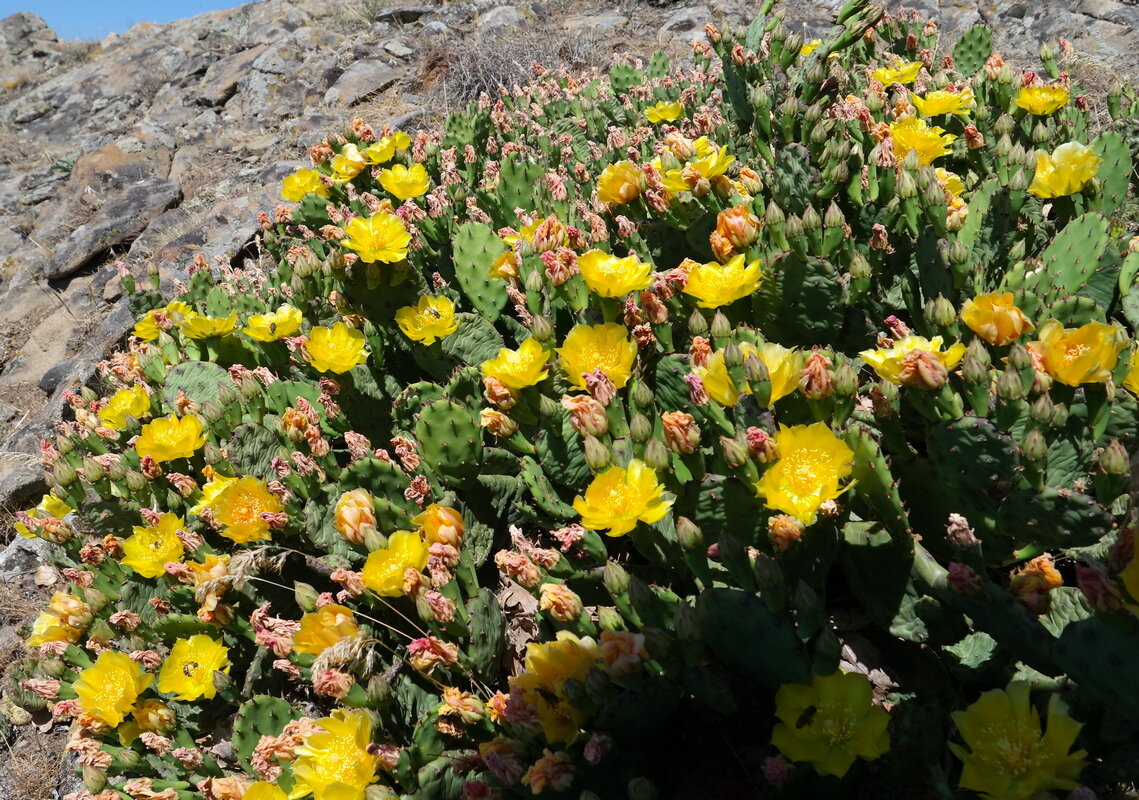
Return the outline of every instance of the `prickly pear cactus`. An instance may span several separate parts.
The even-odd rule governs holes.
[[[18,518],[17,533],[47,539],[68,582],[28,629],[26,654],[5,671],[0,710],[13,721],[71,720],[88,798],[578,798],[742,796],[1087,797],[1139,781],[1131,678],[1139,637],[1132,460],[1139,438],[1139,239],[1135,235],[1136,94],[1128,88],[1095,98],[1061,77],[1068,45],[1042,49],[1043,75],[1013,73],[978,25],[947,51],[934,23],[855,0],[838,9],[829,38],[805,43],[768,0],[738,38],[709,25],[689,67],[673,71],[663,54],[598,75],[549,70],[508,96],[483,98],[436,130],[396,131],[360,120],[310,150],[311,165],[284,180],[283,205],[259,218],[272,270],[196,269],[180,296],[125,281],[139,322],[98,385],[68,397],[67,417],[42,449],[53,492]]]

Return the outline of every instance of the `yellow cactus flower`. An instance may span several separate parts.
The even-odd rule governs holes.
[[[428,556],[428,546],[422,539],[418,532],[397,531],[390,536],[386,547],[370,553],[362,570],[362,576],[365,586],[382,596],[394,597],[404,594],[404,576],[407,570],[421,571],[427,564]]]
[[[711,179],[725,174],[735,160],[735,156],[727,154],[727,147],[723,146],[717,150],[713,147],[709,154],[690,163],[684,170],[686,173],[690,170],[700,177]],[[695,185],[695,181],[691,181],[690,185]]]
[[[159,672],[157,687],[159,692],[173,695],[176,700],[190,701],[215,698],[217,691],[214,679],[214,672],[228,674],[230,667],[227,646],[205,634],[197,634],[185,639],[179,639],[175,641]]]
[[[329,198],[330,188],[321,181],[321,172],[311,169],[298,169],[284,179],[281,191],[282,198],[289,202],[298,202],[305,196],[309,194],[316,194],[323,198]]]
[[[891,66],[877,68],[871,75],[872,79],[886,85],[895,83],[906,84],[914,82],[923,66],[922,62],[900,62]]]
[[[1131,356],[1128,371],[1121,384],[1133,393],[1139,396],[1139,348]]]
[[[583,680],[590,667],[600,663],[602,657],[600,648],[595,640],[589,637],[579,637],[571,632],[563,630],[558,632],[554,641],[541,643],[533,642],[527,644],[524,662],[524,671],[515,678],[516,685],[525,690],[541,690],[560,696],[566,680],[571,679]]]
[[[803,44],[800,49],[800,56],[805,58],[815,51],[821,44],[821,39],[812,39]]]
[[[965,191],[964,183],[958,175],[938,166],[935,170],[935,177],[941,187],[948,195],[959,196]]]
[[[1092,321],[1076,329],[1066,329],[1060,321],[1050,319],[1042,323],[1037,333],[1037,341],[1029,343],[1027,347],[1041,362],[1045,371],[1055,379],[1069,386],[1107,381],[1116,365],[1119,353],[1127,346],[1127,339],[1123,328],[1118,323],[1108,324]]]
[[[582,496],[575,497],[572,508],[582,517],[582,525],[592,530],[603,530],[611,537],[622,536],[633,530],[639,521],[651,524],[659,521],[668,513],[674,501],[663,498],[664,486],[657,481],[656,472],[638,459],[632,459],[627,467],[613,466],[595,476]]]
[[[311,329],[306,347],[312,367],[321,372],[345,373],[357,366],[366,363],[368,356],[363,333],[340,322],[329,328],[317,326]]]
[[[1036,155],[1036,168],[1033,180],[1029,187],[1028,192],[1038,197],[1046,199],[1068,196],[1080,192],[1097,174],[1103,160],[1092,148],[1076,142],[1068,142],[1058,146],[1051,154],[1039,150]]]
[[[159,463],[180,458],[189,458],[206,443],[203,424],[197,416],[189,414],[180,418],[170,415],[156,419],[142,427],[141,432],[135,442],[135,448],[140,458],[149,457]]]
[[[874,704],[872,687],[867,677],[860,673],[836,672],[828,676],[812,676],[811,685],[787,684],[780,687],[776,694],[776,715],[780,721],[772,731],[772,744],[791,761],[809,762],[820,776],[844,776],[856,759],[873,760],[880,758],[890,749],[890,738],[888,733],[889,715],[883,708]]]
[[[948,146],[956,140],[956,136],[945,132],[942,128],[928,125],[925,121],[916,116],[911,116],[893,123],[889,126],[894,145],[894,155],[901,161],[912,151],[916,153],[921,165],[930,166],[934,159],[950,154]]]
[[[300,310],[288,304],[281,304],[276,311],[261,315],[255,315],[251,316],[247,325],[242,332],[254,340],[265,342],[269,342],[295,335],[302,325],[302,314]]]
[[[68,624],[58,614],[48,611],[44,611],[39,614],[33,624],[32,632],[25,644],[30,647],[37,647],[45,643],[58,641],[74,643],[78,641],[83,633],[82,629]]]
[[[634,291],[640,291],[648,288],[652,281],[652,265],[639,260],[636,255],[628,255],[624,259],[594,248],[578,257],[578,264],[583,278],[588,288],[597,295],[610,298],[623,297]]]
[[[201,496],[198,502],[188,510],[188,515],[200,516],[203,510],[211,506],[223,490],[237,481],[237,477],[228,477],[215,472],[210,468],[209,480],[201,488]]]
[[[411,237],[402,220],[394,214],[381,212],[369,217],[354,217],[343,227],[347,237],[340,241],[343,246],[357,253],[362,261],[369,263],[379,262],[396,263],[406,259]]]
[[[763,474],[755,486],[758,496],[764,498],[766,507],[794,516],[805,525],[814,524],[819,508],[823,503],[836,498],[846,490],[838,484],[852,473],[853,451],[822,422],[809,425],[782,426],[774,438],[779,457]]]
[[[910,93],[910,101],[922,117],[931,117],[943,115],[967,115],[975,105],[975,97],[972,89],[967,87],[958,92],[954,92],[939,90],[929,91],[923,97]]]
[[[767,368],[771,385],[769,405],[790,394],[798,388],[799,377],[804,365],[804,355],[800,351],[786,348],[770,341],[757,347],[747,342],[739,344],[742,356],[746,359],[753,355],[759,358]],[[741,394],[752,394],[752,388],[746,384],[741,388],[733,382],[725,364],[723,351],[718,351],[709,356],[706,366],[694,368],[695,374],[700,377],[709,395],[721,405],[735,406]]]
[[[147,341],[152,341],[157,339],[163,330],[157,322],[156,315],[161,314],[172,322],[179,323],[183,318],[196,314],[189,305],[181,301],[172,301],[164,307],[147,312],[135,325],[132,333],[135,337]]]
[[[126,415],[139,419],[150,412],[150,396],[144,384],[136,384],[130,388],[119,390],[112,395],[105,406],[98,413],[98,419],[103,426],[115,430],[123,430],[126,426]]]
[[[548,377],[548,361],[550,353],[536,339],[530,338],[521,343],[517,350],[501,348],[496,357],[482,363],[481,370],[484,376],[495,378],[511,389],[516,390],[532,386]]]
[[[82,710],[110,727],[117,727],[132,709],[137,699],[153,682],[153,676],[146,673],[140,665],[124,653],[104,649],[99,654],[93,665],[81,671],[73,687]]]
[[[331,159],[330,165],[333,173],[332,178],[335,183],[346,183],[352,180],[362,172],[367,164],[366,160],[363,154],[355,144],[349,143],[344,145],[339,153]]]
[[[306,736],[293,763],[294,787],[290,797],[299,798],[312,794],[314,800],[364,800],[367,787],[377,780],[378,758],[367,750],[372,743],[373,719],[367,710],[350,710],[338,708],[328,717],[316,720],[320,730]]]
[[[966,746],[950,742],[949,749],[964,763],[959,786],[979,792],[987,800],[1027,800],[1050,790],[1069,790],[1077,787],[1077,780],[1085,764],[1086,750],[1071,751],[1082,725],[1068,715],[1066,707],[1057,694],[1052,693],[1047,712],[1046,730],[1042,733],[1040,716],[1030,703],[1030,685],[1014,681],[1006,690],[996,689],[985,692],[966,710],[952,713],[952,718]]]
[[[680,101],[671,102],[661,101],[647,108],[645,113],[648,120],[651,124],[657,124],[663,122],[670,122],[679,119],[683,113],[683,107]]]
[[[946,373],[957,365],[965,353],[966,347],[963,343],[955,343],[947,351],[942,351],[943,339],[939,336],[928,339],[914,334],[897,340],[892,348],[867,350],[859,354],[875,371],[879,377],[898,385],[904,384],[932,389],[933,378],[940,377],[943,385]],[[939,372],[939,376],[930,376],[930,368]]]
[[[409,339],[429,345],[454,333],[460,324],[455,315],[455,305],[451,299],[445,296],[425,296],[420,296],[416,306],[406,306],[396,310],[395,319],[400,329]]]
[[[169,706],[157,699],[152,698],[138,701],[131,713],[132,720],[123,723],[118,729],[118,735],[121,742],[128,746],[144,732],[155,733],[164,736],[169,734],[177,724],[176,716]]]
[[[124,540],[121,546],[124,554],[121,564],[130,568],[139,575],[146,578],[154,578],[164,574],[164,565],[168,562],[181,562],[184,554],[184,547],[177,535],[177,530],[185,528],[185,522],[175,514],[168,512],[162,514],[157,525],[152,527],[133,526],[133,534]]]
[[[1034,115],[1040,116],[1049,115],[1064,107],[1068,103],[1070,94],[1066,87],[1058,85],[1050,86],[1030,86],[1021,88],[1014,100],[1014,104]]]
[[[646,184],[646,179],[640,168],[632,162],[625,160],[608,165],[601,173],[597,182],[597,196],[601,202],[611,205],[621,205],[631,202],[639,197]]]
[[[430,180],[425,167],[417,163],[407,167],[401,164],[397,164],[390,168],[382,170],[379,175],[379,182],[385,191],[402,201],[425,194],[430,187]]]
[[[722,265],[716,262],[703,263],[689,262],[688,271],[688,279],[683,292],[696,298],[699,306],[703,308],[717,308],[731,303],[748,296],[757,289],[761,279],[760,260],[754,260],[745,266],[745,254],[738,254]]]
[[[195,313],[191,313],[183,318],[179,328],[183,335],[196,340],[224,336],[233,333],[238,327],[236,313],[232,313],[226,317],[211,317]]]
[[[288,795],[274,783],[263,781],[256,781],[248,788],[242,798],[242,800],[288,800]]]
[[[627,329],[622,325],[615,323],[605,323],[597,326],[576,325],[567,335],[562,347],[557,350],[561,360],[561,365],[573,389],[586,389],[587,385],[584,376],[601,370],[617,389],[623,388],[632,375],[632,370],[637,354],[637,345],[628,335]]]
[[[1012,292],[997,294],[981,294],[964,302],[960,315],[962,321],[976,334],[982,339],[992,345],[1001,346],[1011,343],[1026,332],[1033,330],[1034,326],[1014,303],[1014,298]]]
[[[299,630],[294,634],[293,647],[295,653],[318,655],[328,648],[347,638],[355,638],[361,634],[361,629],[355,622],[353,612],[343,605],[328,604],[320,608],[315,612],[306,614],[301,618]]]
[[[271,538],[270,523],[261,518],[263,514],[276,514],[284,511],[286,507],[268,490],[265,481],[249,476],[245,476],[225,486],[210,504],[214,520],[222,526],[221,535],[238,543],[245,543]]]
[[[383,164],[391,160],[398,150],[407,150],[411,144],[410,136],[403,132],[396,132],[391,135],[382,138],[368,146],[363,152],[368,163],[375,165]]]

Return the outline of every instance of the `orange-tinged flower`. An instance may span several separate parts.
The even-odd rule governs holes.
[[[639,521],[649,524],[657,522],[665,516],[672,506],[673,500],[664,498],[664,486],[657,481],[656,472],[638,459],[632,459],[627,467],[613,466],[595,476],[583,495],[575,498],[573,508],[582,516],[582,525],[592,530],[603,530],[611,537],[622,536],[633,530]]]
[[[202,421],[196,416],[191,414],[179,418],[173,415],[159,418],[143,426],[140,434],[135,442],[135,448],[140,458],[150,456],[154,461],[159,463],[180,458],[189,458],[206,443]]]
[[[169,654],[162,664],[158,678],[157,688],[159,692],[173,695],[178,700],[190,701],[215,698],[217,691],[214,680],[214,672],[229,673],[230,667],[227,646],[205,634],[197,634],[185,639],[176,640]]]
[[[483,375],[496,379],[508,388],[516,390],[535,385],[547,377],[549,353],[536,339],[528,338],[515,350],[501,348],[496,357],[482,363],[481,368]]]
[[[1051,155],[1041,150],[1036,153],[1037,162],[1033,180],[1029,187],[1028,192],[1038,197],[1046,199],[1067,196],[1080,192],[1097,174],[1104,160],[1091,148],[1076,142],[1068,142],[1058,146]]]
[[[429,504],[421,513],[412,519],[412,523],[418,526],[422,529],[424,537],[429,544],[439,543],[458,548],[466,531],[461,513],[456,509],[436,504]]]
[[[386,191],[402,201],[425,194],[430,187],[430,181],[425,166],[417,163],[407,167],[398,163],[389,169],[381,170],[379,177],[380,184]]]
[[[419,298],[417,305],[401,307],[395,314],[395,320],[404,334],[410,339],[429,345],[455,332],[460,324],[455,315],[455,305],[447,296],[423,296]]]
[[[345,373],[357,366],[366,363],[368,356],[363,332],[349,327],[344,322],[338,322],[331,328],[316,326],[310,332],[306,346],[312,367],[321,372]]]
[[[1086,750],[1071,751],[1082,725],[1070,717],[1058,694],[1052,694],[1048,705],[1046,730],[1042,733],[1040,716],[1030,703],[1030,685],[1015,681],[1006,690],[996,689],[985,692],[964,711],[954,712],[952,718],[966,746],[950,742],[949,749],[963,762],[960,787],[974,790],[988,800],[1028,800],[1050,790],[1069,790],[1077,787],[1080,773],[1085,765]]]
[[[248,336],[258,341],[269,342],[292,336],[300,329],[302,322],[302,315],[300,310],[288,304],[281,304],[276,311],[261,315],[255,315],[251,316],[247,325],[242,332]]]
[[[885,85],[889,85],[894,83],[907,84],[915,81],[923,65],[922,62],[899,62],[890,66],[877,68],[871,75],[872,79]]]
[[[141,666],[124,653],[103,649],[91,667],[81,670],[73,687],[83,711],[112,728],[118,726],[132,709],[139,695],[149,687],[153,680],[153,676],[145,673]]]
[[[135,325],[132,334],[138,338],[148,341],[152,341],[158,338],[163,329],[157,322],[157,315],[161,315],[173,323],[180,323],[181,319],[196,314],[189,305],[181,301],[172,301],[164,307],[147,312]]]
[[[569,379],[571,388],[586,389],[587,385],[584,376],[601,370],[617,389],[623,388],[630,378],[637,353],[637,343],[628,336],[628,331],[624,326],[616,323],[605,323],[594,326],[577,324],[567,335],[562,347],[557,350],[563,371]]]
[[[238,543],[244,543],[271,538],[269,522],[262,518],[262,514],[278,514],[286,509],[273,494],[269,492],[264,481],[250,476],[244,476],[223,489],[210,505],[215,521],[223,526],[220,534]]]
[[[1002,346],[1015,340],[1028,331],[1032,330],[1034,326],[1014,303],[1013,293],[982,294],[965,301],[959,316],[971,330],[986,342],[996,346]]]
[[[942,189],[946,192],[948,196],[960,196],[964,190],[964,183],[958,175],[943,168],[939,167],[935,169],[935,175],[938,182]]]
[[[1042,324],[1037,333],[1037,341],[1029,343],[1026,347],[1040,358],[1045,371],[1055,379],[1069,386],[1078,386],[1085,383],[1096,383],[1106,381],[1117,364],[1119,354],[1127,345],[1127,338],[1123,328],[1118,323],[1108,324],[1092,321],[1076,329],[1066,329],[1061,322],[1050,318]]]
[[[632,254],[622,258],[594,248],[578,257],[578,264],[583,278],[589,290],[602,297],[623,297],[634,291],[640,291],[648,288],[652,281],[652,265],[639,260],[637,256]]]
[[[716,233],[729,242],[733,248],[742,249],[755,242],[758,237],[761,221],[751,210],[750,205],[745,203],[720,212],[717,217]]]
[[[363,544],[368,533],[376,531],[377,522],[373,496],[366,490],[358,488],[342,494],[334,508],[334,525],[344,539],[355,544]]]
[[[367,163],[366,159],[355,144],[349,143],[343,146],[340,153],[332,158],[330,164],[333,174],[333,181],[337,183],[347,183],[359,175],[363,170]]]
[[[306,736],[302,745],[298,748],[292,771],[297,781],[290,797],[299,798],[312,794],[314,800],[364,800],[367,787],[377,780],[378,757],[370,753],[368,748],[372,743],[373,719],[367,710],[349,710],[340,708],[333,711],[331,716],[317,720],[318,730]]]
[[[98,412],[98,418],[102,425],[113,430],[123,430],[127,424],[126,418],[128,415],[138,420],[150,413],[150,395],[143,384],[136,384],[130,388],[117,391],[109,399],[106,405]]]
[[[917,116],[912,116],[893,123],[889,127],[894,146],[894,153],[899,160],[903,159],[912,151],[916,153],[920,164],[928,166],[936,159],[950,153],[949,146],[957,137],[936,126],[930,126]]]
[[[910,356],[917,352],[928,354],[932,359],[941,364],[946,371],[951,370],[959,363],[965,352],[966,348],[963,343],[956,343],[947,350],[942,352],[943,339],[939,336],[928,339],[920,336],[912,335],[898,339],[890,349],[881,348],[863,351],[859,354],[875,371],[882,378],[894,384],[920,385],[911,373],[913,360]]]
[[[853,451],[822,422],[809,425],[782,426],[774,438],[779,457],[763,474],[755,486],[759,496],[765,499],[767,507],[793,516],[808,526],[814,523],[820,506],[826,501],[835,499],[847,489],[838,484],[852,473]]]
[[[745,266],[745,255],[740,253],[723,265],[716,262],[703,263],[689,262],[687,282],[683,291],[696,298],[701,308],[717,308],[731,303],[748,296],[757,289],[761,279],[760,260],[754,260]]]
[[[958,92],[953,92],[940,90],[930,91],[921,97],[911,93],[909,99],[922,117],[931,117],[943,115],[967,115],[975,104],[973,89],[967,87]]]
[[[41,502],[34,508],[30,509],[24,512],[33,519],[40,520],[51,518],[62,520],[75,510],[51,493],[42,496]],[[16,521],[13,526],[18,536],[22,538],[37,538],[30,530],[27,525],[22,522]]]
[[[665,101],[660,101],[647,108],[645,113],[648,120],[651,124],[657,124],[663,122],[670,122],[679,119],[683,113],[683,107],[680,101],[671,102]]]
[[[621,205],[631,202],[639,197],[646,184],[646,178],[640,168],[632,162],[627,160],[608,165],[602,172],[597,181],[597,196],[600,201],[610,205]]]
[[[1021,88],[1014,100],[1016,105],[1034,115],[1040,116],[1049,115],[1064,107],[1068,102],[1070,94],[1066,87],[1058,85],[1050,86],[1029,86]]]
[[[386,547],[370,553],[361,573],[366,586],[381,596],[395,597],[404,594],[404,576],[407,570],[421,571],[428,564],[428,547],[417,532],[397,531],[390,536]]]
[[[139,575],[146,578],[154,578],[164,574],[164,565],[168,562],[180,562],[184,554],[184,548],[176,532],[185,527],[185,522],[175,514],[167,512],[162,514],[156,526],[150,527],[133,527],[133,534],[124,540],[121,545],[124,555],[121,563],[130,568]]]
[[[361,634],[361,629],[355,622],[353,612],[345,606],[333,604],[321,606],[316,612],[306,614],[301,618],[300,627],[293,637],[293,648],[295,653],[318,655],[328,648],[347,638],[355,638]]]
[[[288,202],[299,202],[306,194],[314,193],[323,198],[328,198],[331,190],[321,180],[321,172],[311,169],[298,169],[284,179],[280,195]]]
[[[837,673],[827,676],[812,676],[811,685],[789,684],[781,686],[776,695],[776,715],[780,721],[772,731],[772,742],[784,756],[793,761],[810,762],[819,775],[843,777],[856,759],[876,760],[889,750],[890,740],[888,732],[889,714],[881,707],[874,704],[872,685],[862,673]]]
[[[343,246],[357,253],[362,261],[369,263],[379,262],[390,263],[406,260],[411,237],[402,220],[394,214],[381,212],[368,217],[355,216],[343,228],[347,236],[340,241]]]

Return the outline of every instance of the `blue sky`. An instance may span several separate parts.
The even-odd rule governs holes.
[[[121,33],[137,22],[152,22],[161,23],[192,16],[202,12],[238,6],[249,0],[85,0],[0,0],[0,19],[18,11],[31,11],[39,15],[54,29],[61,39],[87,38],[100,39],[111,33]]]

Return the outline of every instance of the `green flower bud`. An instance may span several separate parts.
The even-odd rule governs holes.
[[[718,310],[715,314],[712,321],[710,329],[711,335],[718,339],[730,336],[732,329],[731,323],[723,312]]]
[[[946,250],[946,257],[951,264],[958,265],[964,264],[968,260],[969,254],[969,250],[965,244],[957,239],[953,239],[949,244]]]
[[[823,219],[824,226],[828,228],[841,228],[846,222],[845,217],[840,208],[832,201],[829,206]]]
[[[671,462],[671,457],[665,445],[658,438],[651,438],[646,442],[642,460],[647,465],[655,470],[662,470],[667,468]]]
[[[730,367],[739,367],[743,365],[743,355],[741,350],[735,341],[729,341],[723,351],[723,357],[725,366]]]
[[[319,594],[313,586],[307,583],[300,581],[294,581],[294,596],[298,605],[304,612],[309,613],[314,612],[317,607],[316,605]]]
[[[692,550],[700,548],[704,546],[703,538],[701,529],[691,520],[686,517],[682,516],[677,518],[675,523],[678,539],[682,547],[686,550]]]
[[[997,380],[996,391],[997,396],[1005,400],[1010,400],[1023,399],[1026,395],[1022,385],[1019,373],[1011,365],[1003,371]]]
[[[835,394],[848,397],[856,394],[859,386],[858,375],[857,371],[848,363],[844,361],[835,366],[833,384]]]
[[[1049,424],[1055,411],[1055,406],[1050,396],[1046,393],[1041,393],[1031,405],[1029,411],[1031,419],[1042,424]]]
[[[1008,354],[1008,365],[1014,369],[1020,371],[1026,370],[1032,366],[1032,359],[1030,354],[1025,346],[1019,342],[1015,342],[1011,347]]]
[[[687,601],[683,600],[677,606],[674,615],[673,627],[678,637],[681,642],[695,643],[701,641],[701,627],[699,618],[694,608]]]
[[[628,591],[630,580],[628,573],[621,565],[614,561],[608,560],[603,570],[602,577],[605,588],[612,595],[618,595]]]
[[[968,346],[961,362],[963,379],[967,383],[975,385],[986,384],[989,380],[991,358],[987,349],[980,339],[974,339]]]
[[[82,469],[85,480],[89,483],[94,483],[102,479],[106,476],[106,470],[101,463],[97,461],[91,456],[85,456],[82,461]]]
[[[61,487],[66,487],[73,483],[78,477],[78,473],[66,462],[58,459],[52,467],[52,476],[56,483]]]
[[[603,606],[598,608],[598,621],[599,627],[603,630],[615,631],[624,630],[626,626],[620,612],[614,607]]]
[[[534,315],[531,320],[530,327],[531,336],[538,341],[547,341],[552,339],[554,333],[553,328],[548,318],[542,315]]]
[[[766,365],[763,360],[753,353],[745,359],[743,364],[746,377],[749,383],[758,383],[764,381],[769,380],[769,372]]]
[[[852,278],[862,279],[871,277],[872,271],[870,264],[860,250],[853,250],[850,260],[849,272]]]
[[[203,448],[203,456],[205,463],[212,466],[223,462],[225,456],[221,449],[213,443],[207,441]]]
[[[608,448],[597,438],[587,433],[584,437],[584,451],[587,464],[594,472],[599,471],[609,466],[611,462],[611,454]]]
[[[72,451],[74,447],[74,441],[70,436],[59,434],[56,438],[56,450],[62,455],[66,455]]]
[[[651,408],[654,402],[654,394],[644,382],[638,380],[634,384],[630,392],[631,399],[636,407],[643,410]]]
[[[689,332],[694,336],[698,335],[701,336],[708,332],[708,324],[702,312],[698,309],[692,312],[688,322]]]
[[[804,232],[804,226],[802,221],[796,214],[787,214],[784,231],[788,239],[796,239],[802,236]]]
[[[1025,434],[1024,438],[1021,444],[1021,449],[1025,458],[1030,461],[1038,461],[1046,457],[1049,449],[1045,438],[1039,429],[1033,428]]]
[[[140,755],[135,751],[129,748],[123,747],[118,750],[113,759],[114,766],[120,771],[130,771],[134,769],[138,766],[140,759]]]
[[[814,230],[822,227],[822,219],[812,205],[807,204],[801,217],[801,220],[804,230]]]
[[[1113,438],[1104,449],[1099,458],[1099,468],[1103,473],[1113,475],[1128,475],[1130,471],[1130,460],[1127,451],[1119,441]]]
[[[81,769],[82,780],[85,788],[88,792],[95,793],[101,792],[107,784],[107,770],[92,766],[83,766]]]
[[[543,394],[539,396],[539,412],[543,418],[552,418],[560,416],[563,407],[558,401],[546,395]]]
[[[561,694],[570,704],[580,708],[590,706],[590,694],[585,685],[582,681],[571,677],[564,680],[561,687]]]
[[[917,193],[916,182],[912,173],[908,171],[903,170],[898,173],[895,184],[896,196],[904,200],[914,198]]]
[[[1030,184],[1025,169],[1021,168],[1016,170],[1010,178],[1008,186],[1011,191],[1021,192],[1026,190]]]
[[[724,436],[719,438],[722,451],[725,461],[730,467],[737,468],[742,466],[747,463],[749,456],[747,444],[736,439]]]
[[[943,295],[939,294],[938,297],[926,303],[924,310],[924,314],[927,321],[936,326],[944,328],[953,324],[956,320],[956,311],[953,306]]]
[[[634,442],[643,443],[647,441],[652,435],[653,426],[649,419],[644,415],[638,412],[633,415],[629,425],[630,436]]]

